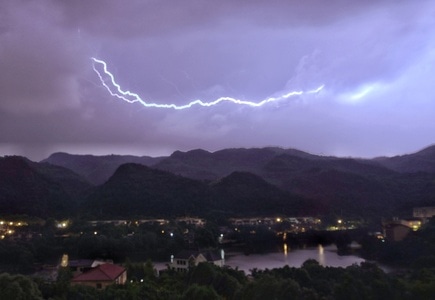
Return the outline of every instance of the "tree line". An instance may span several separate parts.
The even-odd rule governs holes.
[[[169,270],[157,276],[151,263],[126,263],[129,275],[127,285],[114,285],[102,290],[98,290],[92,287],[69,285],[69,275],[68,270],[61,270],[56,282],[49,282],[23,275],[0,274],[0,294],[3,299],[63,299],[67,300],[84,299],[133,299],[169,299],[173,300],[202,299],[212,300],[225,299],[303,299],[307,300],[350,299],[432,299],[435,292],[435,270],[425,268],[415,269],[403,274],[396,274],[386,273],[374,263],[364,262],[359,265],[353,265],[346,268],[324,267],[314,260],[307,260],[300,268],[296,268],[287,266],[280,268],[268,270],[251,270],[252,274],[248,276],[242,271],[226,267],[221,268],[209,263],[202,263],[192,268],[186,273],[179,273]]]

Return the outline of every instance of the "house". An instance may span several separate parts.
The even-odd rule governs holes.
[[[222,250],[221,248],[220,253],[217,251],[213,251],[209,250],[209,251],[202,252],[203,256],[206,258],[207,262],[211,263],[217,266],[222,267],[225,265],[225,254],[223,248]]]
[[[90,270],[94,267],[96,267],[96,265],[94,265],[94,260],[86,259],[80,259],[76,260],[67,260],[66,265],[65,263],[61,266],[69,267],[74,277],[75,276]]]
[[[176,221],[178,224],[183,223],[187,225],[193,225],[196,227],[203,227],[205,224],[206,223],[204,219],[192,217],[184,217],[182,218],[177,218]]]
[[[104,261],[100,260],[82,259],[80,259],[70,260],[67,254],[64,254],[62,257],[60,266],[63,267],[69,267],[74,277],[75,276],[90,270],[96,267],[99,265],[109,263],[113,263],[113,261],[109,260]]]
[[[417,207],[413,209],[413,217],[417,218],[426,219],[431,218],[435,216],[435,207]]]
[[[384,225],[384,236],[385,236],[387,240],[394,241],[401,241],[411,232],[411,228],[405,225],[398,223],[390,223]]]
[[[106,263],[97,266],[85,272],[74,277],[71,281],[71,285],[84,285],[93,287],[99,289],[101,289],[113,284],[125,284],[127,279],[127,274],[126,269],[120,266],[113,264]]]
[[[129,223],[129,221],[125,220],[95,220],[93,221],[89,221],[88,223],[93,226],[96,227],[94,226],[110,224],[117,226],[126,225],[130,224]]]
[[[417,218],[408,218],[404,219],[394,218],[391,220],[382,220],[382,224],[384,235],[387,240],[394,241],[400,241],[404,239],[411,231],[415,231],[419,230],[422,225],[422,220]]]
[[[400,241],[404,239],[412,230],[418,230],[412,227],[413,223],[414,222],[401,219],[400,219],[396,217],[390,220],[383,220],[382,223],[383,231],[383,235],[387,240],[392,241]]]
[[[180,252],[176,255],[171,255],[171,261],[169,265],[168,264],[169,269],[175,270],[181,272],[187,272],[190,267],[195,266],[202,262],[206,262],[211,263],[217,266],[223,267],[225,263],[224,256],[224,251],[221,249],[220,253],[211,250],[201,251],[184,250]]]
[[[401,224],[402,224],[409,227],[414,231],[416,231],[420,229],[422,225],[422,220],[418,218],[409,218],[401,220]]]

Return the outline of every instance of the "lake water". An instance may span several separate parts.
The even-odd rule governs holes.
[[[335,246],[331,246],[323,247],[319,245],[317,248],[295,249],[284,248],[282,252],[277,252],[262,254],[257,254],[245,255],[242,253],[227,253],[226,256],[225,264],[233,268],[237,268],[244,271],[246,274],[250,274],[250,270],[255,268],[260,269],[267,269],[280,268],[286,265],[293,267],[300,267],[307,259],[314,259],[318,261],[320,265],[334,267],[345,267],[350,266],[353,264],[359,264],[366,260],[354,255],[349,255],[343,256],[337,255],[337,250]]]
[[[255,268],[260,269],[266,269],[280,268],[286,265],[293,267],[300,267],[307,259],[314,259],[318,261],[320,265],[334,267],[345,267],[350,266],[353,264],[359,264],[366,260],[354,255],[347,255],[343,256],[337,255],[337,249],[334,245],[323,247],[320,244],[318,247],[301,249],[291,249],[284,245],[284,246],[281,252],[271,252],[264,254],[253,254],[247,255],[237,252],[226,251],[225,258],[225,264],[235,269],[243,270],[247,274],[251,274],[250,270]],[[154,266],[158,271],[166,269],[168,262],[154,262]]]

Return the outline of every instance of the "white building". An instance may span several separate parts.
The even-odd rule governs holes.
[[[185,250],[175,255],[171,255],[171,260],[168,266],[171,269],[182,272],[187,272],[189,268],[193,266],[197,266],[199,263],[204,262],[212,263],[217,266],[223,267],[225,263],[224,254],[223,250],[220,251],[220,255],[217,251],[206,250],[208,251],[197,251]]]

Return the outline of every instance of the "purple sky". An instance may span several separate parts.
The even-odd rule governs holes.
[[[126,1],[102,0],[58,1],[0,1],[0,155],[18,154],[38,161],[57,151],[100,154],[167,155],[178,149],[183,151],[199,148],[214,151],[225,148],[277,146],[298,149],[315,154],[362,157],[402,154],[416,151],[435,142],[435,0],[410,1],[288,0],[254,1],[146,0]],[[211,107],[196,106],[185,110],[147,108],[138,103],[130,104],[112,96],[102,86],[92,67],[91,56],[104,60],[122,88],[137,93],[147,102],[185,104],[198,98],[206,102],[225,96],[256,102],[295,90],[307,91],[325,85],[324,89],[316,94],[306,94],[256,107],[243,106],[227,102]]]

